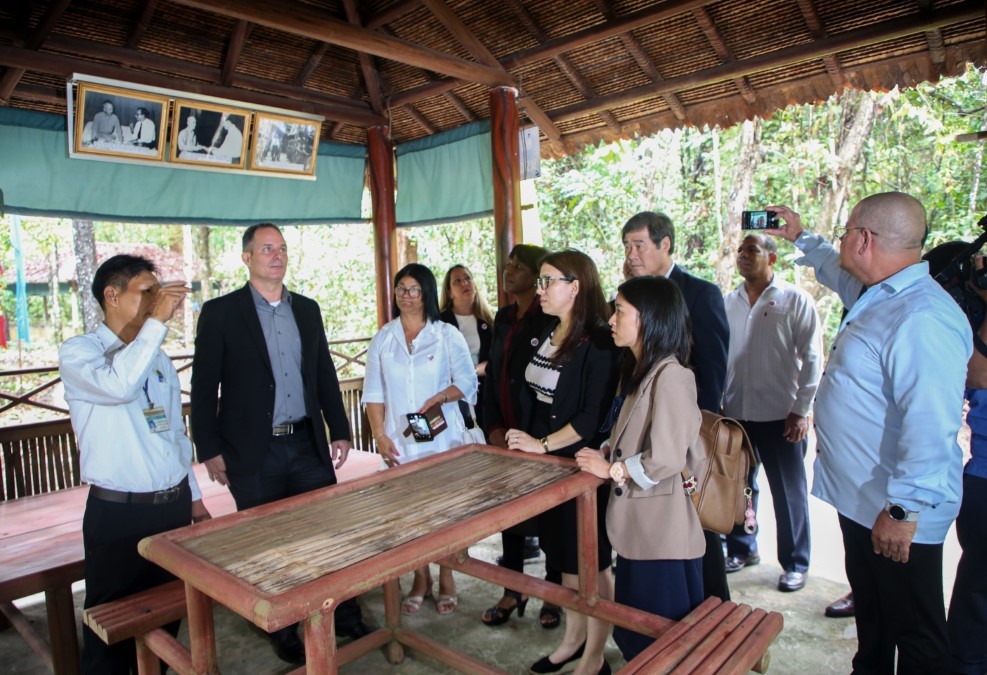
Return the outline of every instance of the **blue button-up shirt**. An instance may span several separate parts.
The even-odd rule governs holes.
[[[834,506],[842,515],[870,529],[888,500],[919,512],[915,543],[941,543],[959,510],[962,487],[962,451],[956,439],[961,424],[966,367],[972,352],[972,333],[968,321],[949,295],[930,277],[925,261],[907,267],[856,297],[863,285],[838,267],[839,253],[820,236],[804,232],[795,243],[806,255],[795,262],[814,267],[821,282],[838,291],[849,310],[836,337],[817,394],[815,410],[818,454],[815,464],[812,494]]]

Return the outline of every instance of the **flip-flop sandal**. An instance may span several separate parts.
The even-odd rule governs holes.
[[[424,602],[425,598],[433,596],[430,591],[423,595],[410,595],[405,598],[401,605],[401,613],[404,615],[413,615],[419,612]]]
[[[458,607],[458,597],[454,595],[439,594],[436,599],[436,610],[439,615],[452,614]]]

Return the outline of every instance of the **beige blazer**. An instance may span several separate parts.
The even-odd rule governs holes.
[[[637,391],[627,397],[612,431],[610,442],[612,462],[625,461],[640,454],[644,474],[658,484],[645,490],[629,478],[622,489],[612,482],[606,520],[608,534],[615,550],[625,558],[635,560],[694,559],[704,556],[705,540],[697,513],[691,499],[683,490],[681,472],[688,465],[691,472],[698,475],[705,457],[689,450],[698,437],[701,415],[697,402],[694,373],[670,357],[657,364],[645,377]],[[663,364],[668,364],[656,380],[655,375]]]

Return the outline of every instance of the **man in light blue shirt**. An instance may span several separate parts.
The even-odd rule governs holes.
[[[817,279],[837,292],[849,310],[835,338],[817,394],[815,409],[817,449],[812,493],[837,508],[846,552],[846,571],[855,598],[858,650],[852,662],[855,673],[893,673],[897,647],[899,672],[948,673],[949,654],[942,586],[942,542],[960,507],[962,452],[955,438],[961,424],[966,367],[972,352],[972,333],[966,318],[946,292],[928,275],[928,265],[919,258],[927,232],[925,211],[920,202],[904,193],[882,193],[866,198],[854,207],[845,227],[837,230],[841,242],[839,252],[822,237],[804,231],[798,214],[783,206],[771,207],[786,224],[769,232],[793,242],[805,255],[797,263],[815,268]]]

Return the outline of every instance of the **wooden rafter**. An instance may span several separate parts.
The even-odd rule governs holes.
[[[553,59],[557,67],[582,96],[587,99],[594,98],[596,94],[585,78],[566,55],[559,55]],[[503,0],[526,28],[540,42],[546,41],[549,37],[532,16],[518,0]],[[612,132],[619,134],[622,130],[619,122],[608,109],[598,114]]]
[[[924,32],[929,49],[930,58],[940,75],[943,71],[945,62],[945,45],[941,31],[937,28]],[[934,0],[918,0],[918,6],[921,12],[931,12],[934,8]],[[987,8],[985,8],[985,18],[987,18]]]
[[[226,87],[232,86],[232,83],[236,74],[236,68],[241,54],[252,27],[248,21],[242,20],[238,20],[235,26],[225,55],[221,73],[221,84]]]
[[[160,0],[146,0],[136,23],[127,40],[126,46],[131,49],[137,49],[143,37],[149,28],[153,15]]]
[[[723,64],[737,60],[723,38],[705,7],[698,7],[691,12]],[[733,78],[734,84],[740,94],[748,103],[752,104],[756,102],[756,96],[750,82],[745,76]]]
[[[402,0],[376,15],[368,18],[364,23],[365,27],[372,29],[380,28],[408,14],[422,5],[421,0]]]
[[[509,82],[509,86],[517,86],[513,78],[486,47],[446,4],[443,0],[423,0],[423,3],[464,48],[469,53],[481,62],[492,68],[499,70]],[[539,126],[541,130],[552,143],[561,140],[561,133],[548,115],[544,113],[533,99],[529,99],[526,108],[529,115]]]
[[[817,11],[813,0],[797,0],[802,15],[813,37],[817,39],[827,37],[828,33]],[[823,57],[823,63],[837,90],[841,91],[845,86],[846,78],[837,55],[831,54]]]
[[[412,106],[408,105],[403,108],[403,111],[412,119],[429,135],[434,134],[436,131],[435,127],[430,123]]]
[[[296,86],[303,87],[308,79],[320,64],[330,46],[326,43],[320,41],[310,55],[305,65],[299,72],[295,79],[294,83]]]
[[[57,22],[69,4],[70,0],[56,0],[48,8],[38,25],[31,34],[24,42],[26,49],[34,51],[38,50],[47,38]],[[0,104],[7,105],[14,90],[27,70],[27,67],[9,67],[0,81]]]
[[[269,3],[264,0],[174,0],[180,4],[248,21],[290,34],[327,42],[360,52],[364,52],[454,77],[491,86],[512,85],[512,79],[501,69],[475,63],[405,41],[389,37],[365,28],[353,26],[330,15],[324,10],[293,0],[282,0],[278,3]]]
[[[372,56],[360,51],[359,58],[365,89],[373,110],[381,116],[384,112],[384,105],[382,93],[382,89]],[[344,7],[348,22],[356,26],[361,26],[361,20],[357,6],[356,0],[344,0]]]
[[[477,119],[475,114],[452,92],[445,92],[442,95],[448,103],[454,107],[460,114],[466,122],[471,122]]]

